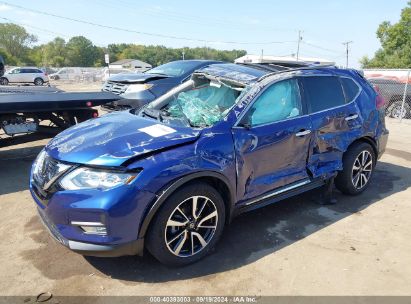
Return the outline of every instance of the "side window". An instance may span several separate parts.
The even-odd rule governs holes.
[[[338,78],[333,76],[311,76],[307,77],[304,77],[304,89],[306,94],[308,98],[308,103],[311,114],[312,113],[324,110],[343,105],[345,104],[345,99],[342,88],[341,84]]]
[[[346,102],[350,102],[353,101],[359,92],[360,90],[358,86],[351,78],[341,77],[341,81],[343,88],[346,100]]]
[[[296,79],[290,79],[275,83],[266,89],[257,99],[248,111],[243,119],[244,122],[251,126],[256,126],[274,122],[301,115],[302,111],[301,104],[300,90]]]

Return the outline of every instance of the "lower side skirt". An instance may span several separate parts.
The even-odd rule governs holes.
[[[326,179],[319,178],[307,182],[298,187],[294,186],[301,183],[301,181],[283,187],[276,190],[272,192],[272,195],[268,194],[269,195],[265,194],[257,198],[247,202],[237,209],[237,215],[241,213],[249,211],[263,207],[277,202],[300,194],[320,187],[326,184]]]

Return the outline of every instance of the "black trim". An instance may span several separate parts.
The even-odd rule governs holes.
[[[277,202],[297,195],[320,187],[325,185],[326,180],[322,179],[323,178],[313,179],[310,183],[301,186],[279,194],[272,197],[267,198],[255,203],[248,205],[244,205],[248,202],[236,209],[235,215],[238,215],[244,212],[250,211],[256,209],[261,208],[266,206]],[[281,188],[291,187],[288,185]],[[277,191],[281,191],[280,187]]]
[[[229,214],[229,218],[231,219],[235,200],[235,190],[231,187],[228,179],[223,175],[219,173],[212,171],[203,171],[184,176],[179,179],[158,194],[156,199],[152,206],[145,217],[140,227],[139,232],[139,238],[144,238],[147,231],[150,223],[159,209],[170,195],[180,187],[190,181],[198,178],[211,177],[218,179],[226,185],[230,192],[230,200],[229,204],[230,210],[227,210]]]

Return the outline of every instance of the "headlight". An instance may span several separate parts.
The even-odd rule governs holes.
[[[68,174],[60,181],[60,185],[67,190],[93,189],[106,190],[120,185],[129,184],[136,178],[136,174],[111,172],[88,168],[78,168]]]
[[[152,85],[154,84],[130,84],[125,92],[130,93],[134,93],[144,91],[149,89],[154,86]]]

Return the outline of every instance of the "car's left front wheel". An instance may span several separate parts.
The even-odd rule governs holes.
[[[205,183],[193,183],[179,189],[166,200],[163,206],[151,224],[147,237],[147,248],[154,257],[164,264],[172,266],[183,266],[198,261],[209,253],[216,244],[222,233],[225,221],[225,208],[223,200],[221,196],[216,189]]]

